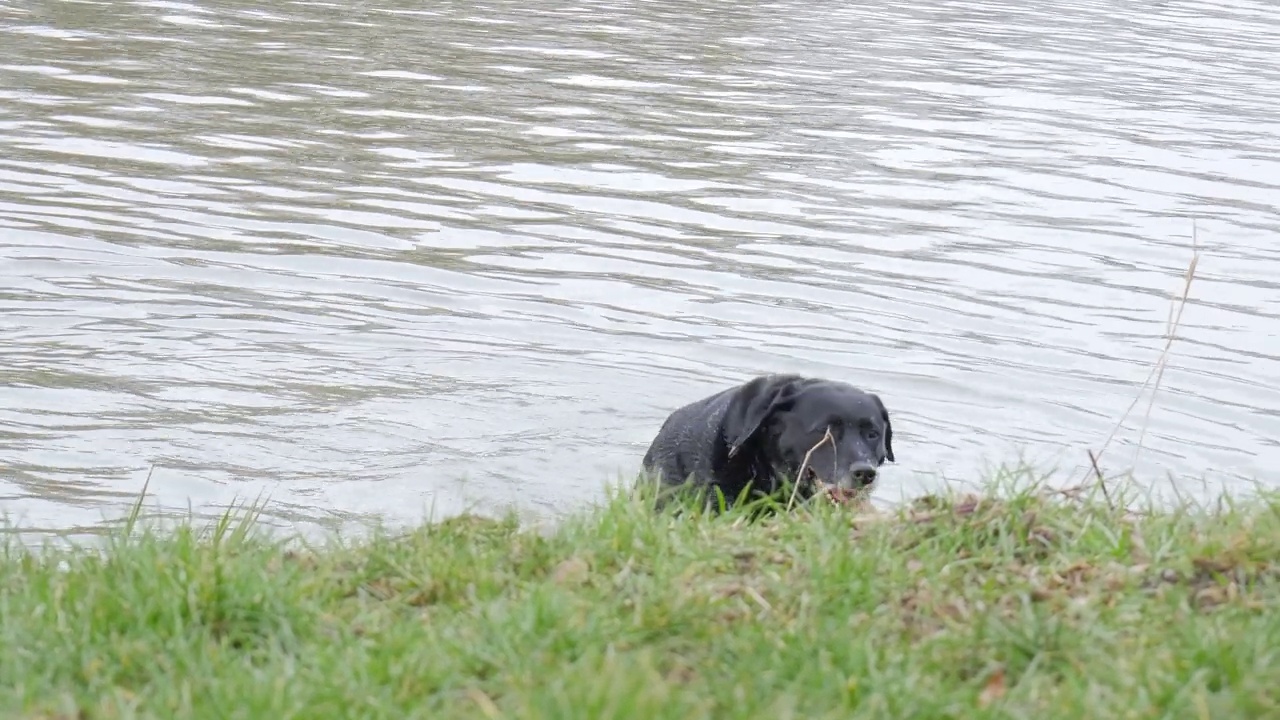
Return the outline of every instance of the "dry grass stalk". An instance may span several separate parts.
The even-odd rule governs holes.
[[[1173,343],[1177,338],[1183,313],[1188,303],[1190,290],[1194,280],[1200,257],[1200,250],[1198,242],[1198,226],[1193,222],[1192,247],[1192,257],[1184,274],[1184,281],[1180,295],[1173,298],[1170,306],[1165,335],[1165,343],[1160,354],[1133,400],[1109,434],[1096,455],[1090,450],[1090,456],[1093,473],[1102,485],[1106,495],[1105,483],[1099,464],[1101,457],[1117,433],[1138,403],[1148,386],[1152,388],[1141,428],[1133,462],[1135,467],[1138,459],[1149,423],[1152,407],[1167,365]],[[1088,468],[1082,481],[1087,479],[1089,472]]]
[[[1103,474],[1098,463],[1097,457],[1092,450],[1087,450],[1090,461],[1100,488],[1108,505],[1109,509],[1113,510],[1115,509]]]
[[[475,687],[467,689],[466,693],[469,697],[487,718],[498,718],[502,716],[501,711],[490,697],[482,690]]]
[[[792,492],[787,505],[787,510],[790,511],[793,507],[800,484],[802,483],[812,455],[815,451],[825,443],[830,442],[834,453],[835,449],[835,443],[829,425],[821,439],[807,451],[799,470],[794,479]]]

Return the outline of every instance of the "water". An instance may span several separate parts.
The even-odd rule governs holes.
[[[893,414],[898,462],[885,476],[885,501],[910,495],[937,479],[978,482],[989,465],[1022,457],[1072,476],[1115,427],[1160,354],[1171,304],[1190,260],[1193,226],[1202,255],[1173,353],[1148,421],[1140,403],[1102,461],[1109,471],[1130,466],[1145,423],[1136,473],[1151,482],[1173,473],[1195,493],[1274,483],[1280,433],[1280,214],[1280,12],[1262,0],[1195,2],[904,0],[895,3],[561,2],[420,3],[35,1],[0,3],[0,495],[11,519],[35,530],[85,530],[124,511],[151,472],[149,505],[162,511],[212,513],[231,500],[270,496],[269,520],[296,528],[376,517],[398,522],[475,507],[553,516],[597,499],[604,484],[634,473],[650,437],[671,408],[763,371],[795,371],[842,378],[882,394]]]

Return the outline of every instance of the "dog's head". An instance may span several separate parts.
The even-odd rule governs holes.
[[[732,398],[722,425],[722,432],[730,457],[743,456],[757,459],[774,470],[804,484],[814,481],[829,490],[869,492],[876,480],[878,468],[886,461],[894,462],[890,415],[879,397],[842,382],[804,378],[794,375],[774,375],[755,378],[741,386]],[[798,477],[803,465],[804,477]]]

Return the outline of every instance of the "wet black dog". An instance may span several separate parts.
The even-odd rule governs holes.
[[[666,420],[643,458],[643,468],[665,488],[690,485],[699,490],[719,489],[729,505],[749,488],[747,496],[777,495],[784,484],[794,480],[808,454],[805,478],[798,478],[798,497],[809,498],[821,489],[862,494],[872,491],[879,466],[894,459],[890,415],[879,397],[842,382],[789,375],[764,375],[677,409]]]

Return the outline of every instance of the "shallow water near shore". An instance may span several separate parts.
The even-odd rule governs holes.
[[[881,394],[893,414],[897,464],[886,468],[880,501],[915,494],[939,478],[978,482],[991,464],[1020,457],[1078,478],[1137,394],[1162,349],[1173,295],[1181,291],[1195,227],[1201,260],[1151,415],[1141,401],[1101,461],[1108,472],[1134,464],[1140,482],[1187,477],[1181,492],[1200,496],[1275,482],[1280,432],[1280,68],[1268,48],[1280,46],[1280,15],[1266,2],[906,2],[877,6],[783,2],[745,6],[723,2],[407,4],[384,0],[364,4],[44,0],[0,6],[0,496],[12,520],[34,530],[84,530],[126,511],[150,471],[148,507],[215,514],[234,498],[269,496],[266,520],[297,527],[375,517],[399,522],[474,507],[552,517],[600,498],[602,484],[631,473],[669,410],[759,372],[790,371],[840,378]]]

